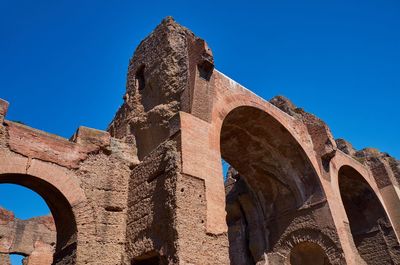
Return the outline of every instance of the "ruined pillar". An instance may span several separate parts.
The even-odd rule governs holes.
[[[0,254],[1,252],[0,258],[7,260],[8,255],[14,253],[18,253],[25,256],[24,261],[24,265],[49,265],[53,264],[53,257],[56,241],[56,229],[52,216],[47,216],[37,217],[25,220],[21,220],[15,217],[12,212],[0,207]],[[1,261],[0,264],[4,264]]]
[[[212,200],[206,196],[204,175],[191,175],[186,168],[188,156],[187,151],[188,136],[181,128],[188,126],[194,126],[191,130],[204,130],[202,126],[211,119],[210,112],[212,95],[207,83],[213,69],[213,59],[212,54],[205,41],[197,37],[187,29],[174,22],[172,18],[166,18],[137,48],[128,68],[127,92],[124,96],[124,103],[118,111],[108,130],[113,137],[136,143],[138,150],[138,156],[141,161],[132,171],[129,188],[127,228],[127,248],[126,263],[141,264],[147,260],[159,260],[159,264],[228,264],[226,229],[223,209],[224,205],[223,182],[219,182],[222,211],[220,221],[224,226],[215,233],[207,233],[207,228],[212,222],[207,217],[206,200]],[[207,165],[207,159],[197,163],[208,168],[214,165]],[[205,89],[195,90],[194,83],[202,84]],[[206,139],[198,135],[197,148]],[[218,156],[215,161],[217,170],[220,168]],[[196,117],[188,114],[194,109]],[[201,123],[198,128],[196,123]]]

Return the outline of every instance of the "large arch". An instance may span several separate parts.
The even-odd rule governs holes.
[[[44,199],[52,213],[55,222],[57,233],[57,241],[53,264],[76,264],[79,252],[78,245],[79,238],[78,229],[81,224],[91,222],[92,218],[89,214],[82,217],[80,213],[87,204],[86,198],[77,178],[68,171],[55,165],[37,160],[33,160],[17,155],[11,154],[3,154],[0,163],[0,183],[8,183],[20,185],[30,189],[37,193]]]
[[[226,204],[226,199],[223,192],[224,188],[222,164],[222,157],[235,167],[235,162],[227,156],[221,141],[224,122],[228,115],[237,109],[243,108],[256,110],[277,125],[277,132],[289,139],[288,143],[293,143],[296,148],[288,151],[298,155],[305,163],[300,166],[298,172],[313,172],[309,174],[305,174],[303,178],[295,178],[291,181],[285,183],[288,188],[288,200],[289,204],[298,206],[305,201],[305,209],[320,199],[320,204],[325,211],[323,220],[330,224],[323,227],[332,230],[328,233],[338,246],[338,251],[344,254],[347,264],[358,264],[358,256],[354,250],[348,243],[348,233],[342,233],[345,229],[342,220],[341,210],[337,205],[337,197],[330,178],[323,177],[323,168],[320,168],[318,154],[314,151],[314,146],[306,125],[301,121],[287,114],[268,102],[260,98],[239,84],[214,69],[212,82],[214,87],[213,101],[210,105],[210,122],[192,114],[181,112],[171,120],[171,128],[170,135],[174,135],[179,127],[181,134],[182,173],[188,176],[192,176],[204,181],[206,202],[206,217],[205,228],[207,234],[220,235],[228,231],[225,208]],[[309,180],[316,183],[319,191],[313,194],[311,189],[304,188]],[[254,208],[261,206],[253,203],[255,200],[249,195],[247,199]],[[280,172],[288,172],[291,168],[282,166]],[[246,178],[246,172],[239,166],[239,172]],[[247,148],[247,143],[240,145]],[[313,170],[304,170],[305,167]],[[249,167],[247,164],[242,167]],[[238,209],[237,205],[233,208]],[[317,194],[322,196],[313,196]]]
[[[400,247],[394,230],[383,205],[377,188],[369,183],[369,179],[364,177],[361,173],[354,168],[348,165],[342,165],[338,171],[338,184],[340,195],[347,217],[354,243],[360,255],[367,264],[390,264],[393,262],[396,264],[400,262]]]
[[[26,174],[14,174],[8,173],[0,175],[0,183],[7,183],[21,185],[34,191],[42,197],[47,204],[54,218],[57,232],[57,240],[54,258],[55,263],[63,259],[67,255],[72,255],[74,260],[76,254],[77,228],[76,221],[70,204],[63,194],[54,186],[40,178]]]
[[[14,212],[1,206],[0,207],[0,259],[13,260],[12,256],[15,255],[25,259],[23,261],[25,265],[52,265],[53,259],[54,249],[56,245],[56,229],[53,217],[50,215],[35,216],[30,218],[20,219],[15,216]],[[27,200],[23,201],[18,197],[27,191],[20,193],[22,189],[15,189],[15,187],[12,193],[5,197],[9,200],[14,198],[25,204],[26,209],[31,209],[25,213],[27,213],[38,205],[38,200],[33,198],[32,202]],[[0,190],[4,191],[13,186],[19,186],[14,184],[10,185],[7,185],[6,189],[3,188]],[[8,264],[7,261],[0,262],[0,264]],[[44,202],[43,197],[41,199],[43,204]],[[48,212],[50,210],[46,207]],[[0,184],[1,186],[5,184]]]
[[[257,108],[249,106],[242,106],[234,109],[225,117],[221,129],[221,157],[241,173],[246,172],[255,181],[264,174],[271,174],[281,183],[286,183],[286,188],[288,189],[295,200],[295,205],[300,205],[313,194],[323,195],[322,188],[317,174],[307,155],[304,151],[299,143],[287,129],[277,120],[266,112]]]
[[[309,264],[311,258],[317,254],[318,258],[311,265],[322,265],[333,264],[331,265],[348,264],[344,260],[343,253],[338,249],[338,245],[333,241],[331,237],[323,233],[316,229],[311,228],[301,229],[292,232],[285,236],[285,238],[279,247],[279,256],[283,258],[281,264],[286,264],[295,265],[300,264],[304,265]]]
[[[222,158],[238,171],[231,179],[232,187],[227,192],[227,217],[230,248],[231,264],[254,264],[264,259],[266,255],[273,252],[273,248],[281,239],[284,234],[295,226],[296,219],[301,215],[307,216],[308,213],[303,212],[299,209],[310,207],[323,201],[325,196],[317,173],[300,144],[284,126],[272,116],[258,108],[247,106],[240,106],[229,112],[225,117],[221,126],[220,143]]]

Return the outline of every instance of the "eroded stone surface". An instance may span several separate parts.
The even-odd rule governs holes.
[[[39,193],[48,204],[53,214],[57,235],[53,264],[103,264],[112,265],[179,264],[204,265],[227,264],[242,265],[309,264],[312,256],[314,265],[337,264],[399,264],[400,209],[399,188],[400,169],[398,160],[372,149],[356,150],[344,140],[335,140],[329,128],[321,119],[299,108],[282,96],[265,101],[215,69],[213,55],[206,42],[168,17],[138,46],[129,64],[124,102],[106,132],[81,126],[69,140],[4,119],[9,103],[0,99],[0,183],[13,183],[25,186]],[[24,261],[30,264],[48,264],[50,260],[48,239],[33,240],[27,245],[15,241],[19,236],[12,224],[24,224],[27,228],[39,220],[18,221],[10,212],[0,210],[0,230],[12,235],[0,237],[0,261],[6,264],[5,251],[26,248],[30,254]],[[225,184],[222,175],[221,157],[232,166]],[[46,226],[42,218],[37,227]]]
[[[15,217],[12,212],[0,207],[0,261],[5,262],[0,264],[8,264],[9,254],[16,253],[26,256],[24,260],[24,264],[29,265],[48,265],[52,264],[54,251],[56,242],[56,229],[52,215],[47,216],[37,217],[26,220],[21,220]]]

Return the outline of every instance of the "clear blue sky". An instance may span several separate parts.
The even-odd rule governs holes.
[[[80,124],[104,130],[122,101],[128,61],[139,42],[167,15],[172,15],[176,20],[207,40],[213,51],[218,69],[266,99],[279,94],[287,96],[297,105],[319,116],[329,124],[335,137],[347,138],[357,148],[372,146],[400,158],[399,138],[400,38],[400,2],[396,0],[368,1],[333,0],[287,1],[283,0],[267,1],[115,1],[103,0],[81,1],[34,1],[0,0],[0,97],[11,102],[7,119],[22,121],[31,126],[69,138]],[[0,205],[13,197],[6,198],[1,189]]]

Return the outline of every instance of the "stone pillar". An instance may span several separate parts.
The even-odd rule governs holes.
[[[179,176],[177,186],[177,213],[178,223],[177,230],[179,235],[178,242],[180,246],[179,258],[182,264],[201,264],[205,265],[218,264],[229,264],[229,245],[227,235],[227,229],[225,207],[225,191],[222,174],[221,159],[219,151],[219,144],[210,143],[211,125],[207,122],[188,113],[180,112],[179,117],[181,143],[180,147],[182,163],[181,173]]]

